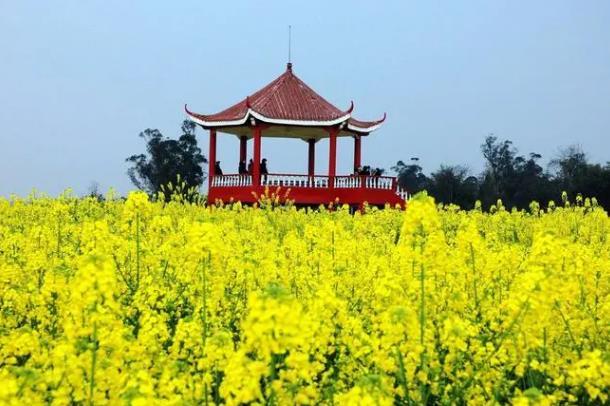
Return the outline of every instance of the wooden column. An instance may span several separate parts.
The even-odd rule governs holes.
[[[315,172],[315,144],[316,140],[312,138],[308,140],[308,175],[310,176],[314,176]]]
[[[257,126],[252,127],[254,142],[254,154],[253,159],[254,163],[253,168],[253,186],[260,186],[260,171],[261,149],[261,127]]]
[[[211,188],[212,184],[213,177],[215,176],[216,152],[216,129],[209,129],[210,134],[209,155],[208,159],[209,161],[208,179],[209,177],[209,188]]]
[[[361,165],[361,136],[359,135],[355,135],[354,138],[354,171],[356,171]]]
[[[239,161],[242,162],[242,161],[248,163],[246,162],[247,158],[247,137],[245,136],[241,136],[240,139],[240,156]]]
[[[337,136],[339,129],[335,127],[329,129],[329,136],[330,134],[329,143],[329,167],[328,172],[330,187],[333,188],[334,186],[334,180],[336,173],[336,163],[337,141]]]

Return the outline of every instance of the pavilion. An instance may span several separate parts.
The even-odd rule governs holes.
[[[353,164],[355,169],[361,167],[361,140],[381,126],[387,116],[375,121],[361,121],[352,117],[353,101],[347,110],[340,110],[318,94],[293,73],[292,64],[288,62],[286,71],[265,87],[219,113],[207,115],[191,112],[185,104],[185,110],[189,119],[209,131],[209,201],[253,203],[267,190],[275,191],[279,186],[284,194],[289,188],[288,198],[298,205],[315,205],[336,203],[360,206],[366,202],[372,205],[404,205],[408,193],[399,187],[395,177],[365,175],[354,173],[346,175],[336,175],[337,137],[352,137],[354,141]],[[306,175],[269,173],[261,175],[261,141],[263,137],[300,138],[308,144],[308,170]],[[248,173],[219,175],[215,173],[217,133],[233,134],[240,139],[239,162],[247,162],[247,141],[253,139],[253,165]],[[329,138],[328,174],[315,173],[315,143],[324,138]]]

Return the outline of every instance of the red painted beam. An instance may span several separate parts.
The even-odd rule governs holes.
[[[336,164],[337,142],[337,135],[340,129],[336,127],[333,127],[328,130],[330,135],[329,142],[329,170],[328,175],[330,178],[331,189],[334,184],[334,178],[336,174]]]
[[[209,184],[209,190],[211,190],[211,181],[215,174],[216,152],[216,129],[210,129],[209,152],[209,168],[208,172]]]
[[[361,165],[361,136],[359,135],[355,135],[354,138],[354,173]]]
[[[254,163],[253,168],[253,186],[260,186],[260,172],[261,150],[261,135],[262,131],[259,126],[254,126],[252,130],[253,131],[254,145],[254,154],[253,159]]]

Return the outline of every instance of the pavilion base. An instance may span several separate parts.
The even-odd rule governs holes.
[[[306,188],[268,187],[242,186],[240,187],[212,187],[209,191],[208,202],[229,203],[238,201],[244,204],[253,204],[259,201],[261,196],[276,194],[282,202],[288,200],[298,206],[342,205],[346,204],[351,206],[360,207],[366,202],[368,205],[382,207],[387,206],[405,208],[405,201],[392,190],[382,189],[356,188]]]

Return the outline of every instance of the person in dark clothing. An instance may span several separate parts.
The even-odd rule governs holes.
[[[254,174],[253,173],[253,159],[250,159],[247,168],[247,173],[250,175]]]
[[[223,172],[220,166],[220,161],[216,161],[215,166],[215,175],[219,175],[222,176],[223,174]]]
[[[261,175],[266,175],[268,174],[267,163],[267,159],[263,158],[260,167],[260,171]]]
[[[263,158],[261,163],[260,166],[260,174],[262,179],[262,183],[266,185],[268,172],[267,163],[267,159]]]
[[[238,172],[240,175],[244,175],[248,173],[248,172],[246,168],[246,162],[243,160],[239,162]]]

